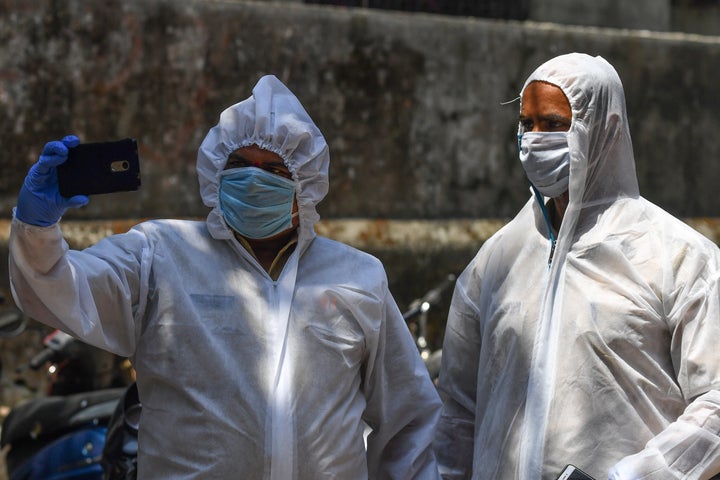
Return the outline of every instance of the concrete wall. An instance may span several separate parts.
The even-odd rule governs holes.
[[[581,51],[603,56],[616,66],[625,84],[641,188],[646,196],[682,218],[715,217],[720,211],[720,196],[716,195],[719,172],[720,136],[714,135],[720,103],[716,80],[720,63],[720,37],[629,30],[571,27],[547,23],[506,21],[308,5],[296,2],[116,0],[0,0],[0,218],[5,229],[23,177],[46,141],[73,132],[86,141],[134,136],[141,144],[143,187],[139,192],[95,197],[89,207],[67,214],[66,221],[121,220],[155,217],[204,217],[206,212],[199,199],[194,169],[196,149],[224,107],[247,97],[259,76],[273,72],[295,91],[328,139],[331,150],[331,192],[319,208],[332,236],[347,230],[346,219],[373,219],[348,240],[379,255],[387,264],[392,287],[403,304],[450,271],[458,272],[482,243],[482,237],[453,233],[434,237],[427,232],[462,232],[465,225],[510,218],[529,197],[517,155],[515,134],[518,105],[501,103],[516,98],[526,76],[541,62],[562,52]],[[0,286],[7,295],[6,245],[0,245]],[[381,232],[413,223],[404,241]],[[407,239],[426,239],[426,244],[407,246]],[[446,231],[442,225],[448,218],[457,220]],[[367,243],[368,238],[386,239],[387,243]]]
[[[224,107],[246,97],[260,74],[275,73],[296,92],[327,137],[331,147],[331,191],[320,210],[325,217],[423,218],[508,217],[528,198],[514,140],[517,104],[500,105],[516,97],[525,77],[538,64],[556,54],[579,50],[603,56],[616,66],[625,83],[641,186],[646,195],[675,213],[687,216],[715,215],[720,209],[720,198],[713,195],[719,166],[708,160],[719,153],[720,137],[712,135],[720,101],[715,80],[720,50],[719,38],[473,19],[275,3],[126,1],[122,2],[42,2],[1,1],[0,36],[0,138],[3,170],[0,176],[0,215],[9,216],[21,180],[45,141],[73,131],[86,141],[134,135],[140,141],[143,164],[143,187],[140,193],[98,198],[75,218],[119,218],[149,216],[205,216],[197,193],[194,166],[196,148]]]
[[[720,35],[720,3],[715,0],[695,1],[686,0],[672,8],[671,26],[671,30],[696,33],[706,35]]]
[[[665,0],[550,0],[530,0],[528,20],[557,22],[558,23],[619,28],[642,29],[665,31],[670,30],[671,20],[671,0]]]
[[[720,3],[716,0],[635,0],[631,2],[615,0],[517,0],[510,2],[499,0],[455,0],[451,1],[431,0],[262,0],[268,2],[282,1],[315,4],[326,4],[407,11],[418,11],[448,15],[466,16],[511,20],[549,22],[562,24],[658,31],[672,31],[710,35],[720,35]]]

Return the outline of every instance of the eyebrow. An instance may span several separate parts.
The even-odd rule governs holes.
[[[250,160],[249,160],[241,154],[234,152],[229,155],[228,159],[231,159],[244,161],[250,163]]]
[[[245,162],[254,165],[258,164],[261,162],[256,162],[249,159],[239,153],[234,152],[229,155],[228,160],[237,160]],[[283,161],[271,160],[269,161],[262,162],[263,165],[274,167],[279,167],[288,168]]]
[[[538,119],[545,121],[554,121],[559,122],[572,123],[572,118],[557,114],[547,114],[545,115],[540,115]],[[532,117],[520,114],[518,118],[519,121],[530,119]]]

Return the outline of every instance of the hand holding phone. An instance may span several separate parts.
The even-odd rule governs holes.
[[[57,167],[59,190],[62,196],[68,198],[78,195],[91,195],[136,190],[141,186],[139,160],[137,143],[135,139],[127,138],[122,140],[106,142],[86,143],[69,148],[67,161]]]
[[[15,216],[18,220],[31,225],[47,227],[57,222],[68,208],[80,207],[86,204],[89,200],[87,196],[79,195],[67,198],[60,195],[58,189],[57,166],[66,161],[69,149],[75,147],[80,143],[78,138],[73,135],[69,135],[60,140],[46,143],[38,160],[30,169],[19,192]]]

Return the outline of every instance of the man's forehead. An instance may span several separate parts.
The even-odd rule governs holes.
[[[255,144],[244,146],[233,151],[229,156],[231,158],[256,159],[261,159],[266,162],[275,162],[284,164],[283,159],[276,153],[270,150],[261,147]]]
[[[558,85],[543,81],[533,81],[527,85],[522,94],[521,110],[521,114],[528,110],[555,110],[559,108],[571,110],[571,106],[569,101],[563,90]]]

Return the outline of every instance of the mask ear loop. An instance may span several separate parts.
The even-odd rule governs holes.
[[[548,260],[548,268],[552,267],[551,266],[556,244],[556,238],[553,231],[546,205],[545,205],[543,196],[531,182],[529,182],[532,190],[543,214],[547,229],[550,242],[550,252]],[[522,146],[522,139],[523,133],[517,133],[518,149],[521,150]]]
[[[550,241],[550,254],[548,260],[548,268],[551,267],[554,251],[556,244],[556,240],[551,224],[548,211],[544,202],[543,197],[540,193],[532,183],[529,183],[532,189],[539,204],[544,217]]]

